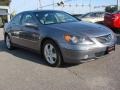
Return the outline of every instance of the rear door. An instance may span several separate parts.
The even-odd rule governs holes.
[[[12,43],[18,44],[22,44],[20,42],[20,40],[19,36],[22,29],[22,27],[20,21],[22,17],[22,14],[18,14],[18,15],[14,17],[10,23],[10,27],[9,28],[10,30]]]

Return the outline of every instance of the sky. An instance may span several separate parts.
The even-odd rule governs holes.
[[[92,11],[104,11],[104,7],[96,8],[95,7],[110,5],[115,5],[117,2],[117,0],[64,0],[63,1],[68,1],[66,2],[65,3],[66,6],[62,7],[55,5],[53,9],[53,6],[50,6],[42,8],[43,9],[50,9],[63,10],[69,13],[73,14],[77,14],[82,13],[80,14],[86,13]],[[24,11],[31,10],[41,9],[39,8],[40,6],[39,0],[12,0],[11,4],[10,5],[10,11],[11,13],[15,11],[17,13]],[[61,1],[62,0],[41,0],[41,5],[43,6],[48,5],[53,3],[53,1],[56,3]],[[90,3],[90,1],[91,1],[91,8],[88,6]]]

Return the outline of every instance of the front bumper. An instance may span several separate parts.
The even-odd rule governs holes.
[[[69,63],[79,63],[83,61],[86,61],[91,59],[95,59],[105,55],[108,54],[107,49],[108,47],[116,45],[114,43],[103,47],[100,47],[92,48],[88,50],[77,50],[72,48],[72,49],[65,48],[61,48],[63,58],[64,62]]]

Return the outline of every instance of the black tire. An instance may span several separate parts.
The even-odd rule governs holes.
[[[46,40],[43,44],[42,51],[43,57],[47,63],[49,65],[53,67],[60,67],[63,62],[61,52],[58,46],[54,41],[50,40]],[[48,44],[51,44],[54,48],[56,52],[57,58],[54,64],[49,63],[46,58],[44,48],[45,50],[45,46]]]
[[[5,35],[5,44],[7,49],[9,50],[13,50],[14,47],[13,46],[11,42],[10,36],[9,35]],[[9,43],[10,45],[9,47],[7,43],[8,41],[7,40],[9,39]]]

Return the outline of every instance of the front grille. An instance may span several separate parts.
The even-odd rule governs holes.
[[[112,35],[110,33],[109,35],[101,36],[96,38],[99,42],[104,44],[107,43],[111,42],[112,38]]]

